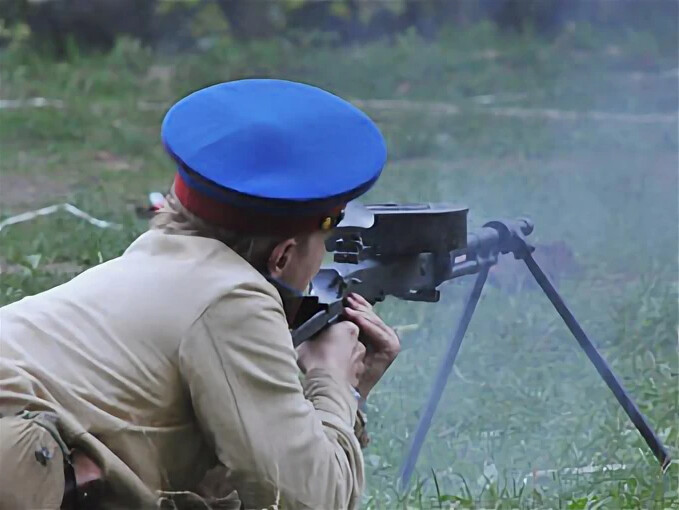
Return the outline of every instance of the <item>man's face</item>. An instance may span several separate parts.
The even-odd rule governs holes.
[[[304,292],[313,278],[319,272],[325,253],[325,242],[330,232],[317,231],[312,233],[283,241],[274,248],[268,262],[268,267],[270,275],[297,290]]]

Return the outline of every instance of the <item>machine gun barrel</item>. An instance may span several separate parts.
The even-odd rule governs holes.
[[[409,239],[408,244],[392,240],[384,242],[381,235],[364,236],[373,244],[363,245],[364,238],[356,236],[331,240],[331,247],[340,249],[335,262],[322,267],[312,282],[312,293],[296,306],[296,316],[291,325],[293,344],[297,346],[338,320],[342,315],[344,299],[352,292],[358,293],[373,304],[382,301],[388,296],[410,301],[438,302],[440,294],[438,289],[442,283],[463,276],[477,273],[483,268],[495,264],[501,251],[500,233],[496,228],[486,226],[468,233],[464,230],[464,240],[460,240],[460,233],[446,235],[445,247],[453,246],[452,250],[431,251],[435,244],[430,233],[426,234],[420,252],[415,251],[413,241]],[[504,224],[527,236],[534,228],[528,219],[507,220]],[[444,209],[444,213],[459,223],[460,209]],[[352,245],[354,251],[345,251],[348,245]],[[363,256],[365,250],[371,256]],[[392,235],[391,224],[387,223]]]

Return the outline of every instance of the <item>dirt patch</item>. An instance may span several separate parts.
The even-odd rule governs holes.
[[[124,158],[109,151],[97,151],[94,156],[94,161],[99,163],[105,171],[117,172],[124,171],[138,170],[142,167],[139,162],[131,162]]]
[[[14,210],[40,207],[53,202],[58,202],[68,195],[72,184],[71,180],[60,176],[34,174],[36,175],[20,175],[3,173],[0,177],[0,210]]]
[[[507,107],[489,107],[465,108],[451,103],[409,100],[353,99],[352,101],[357,107],[378,112],[410,112],[434,115],[458,115],[462,113],[524,119],[540,119],[556,121],[580,121],[584,120],[603,121],[631,124],[672,124],[677,122],[677,112],[639,114],[617,113],[598,111],[583,111],[563,110],[555,108]]]

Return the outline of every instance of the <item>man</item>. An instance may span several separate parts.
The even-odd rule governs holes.
[[[349,298],[346,319],[294,351],[279,290],[303,292],[321,265],[327,233],[341,221],[346,204],[367,191],[379,177],[387,156],[383,138],[371,119],[342,99],[312,86],[280,80],[245,80],[214,85],[189,95],[171,108],[162,125],[163,143],[178,167],[171,193],[149,229],[118,258],[86,271],[68,283],[0,309],[0,509],[72,507],[74,493],[80,508],[145,508],[161,504],[173,509],[195,499],[193,492],[210,467],[223,467],[221,508],[265,508],[269,507],[322,509],[357,508],[364,484],[359,401],[365,398],[399,352],[399,340],[359,295]]]

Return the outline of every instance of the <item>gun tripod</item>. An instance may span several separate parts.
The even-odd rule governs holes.
[[[479,300],[491,266],[495,264],[499,255],[512,253],[516,259],[522,259],[539,285],[598,372],[644,439],[661,465],[664,473],[671,461],[667,450],[649,424],[608,364],[587,336],[550,281],[531,255],[534,248],[524,238],[533,231],[532,221],[525,219],[510,221],[494,221],[487,223],[479,231],[469,234],[466,249],[459,252],[467,259],[453,266],[452,275],[459,276],[476,273],[477,277],[463,309],[463,313],[438,369],[430,394],[421,416],[399,476],[401,488],[405,489],[408,485],[421,450],[467,329]]]

